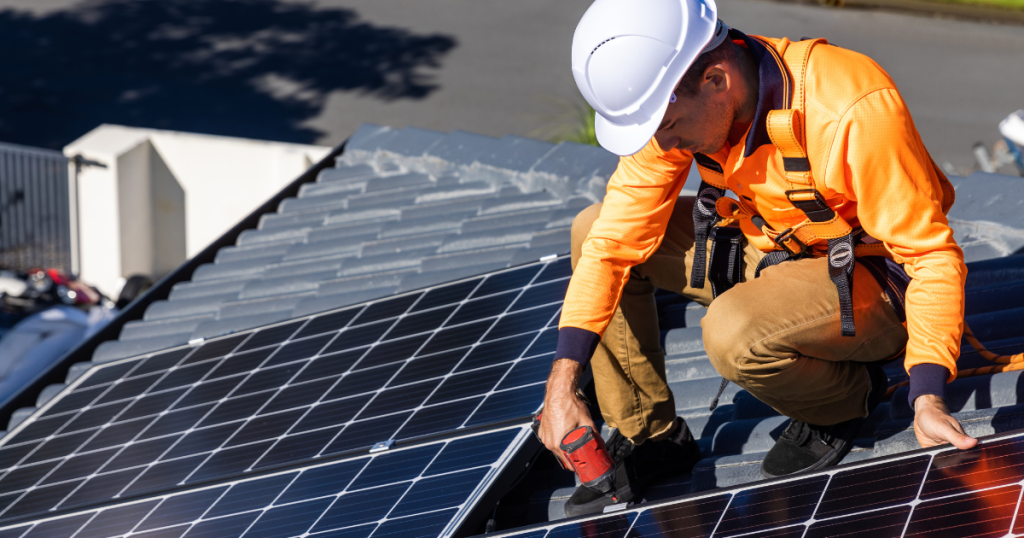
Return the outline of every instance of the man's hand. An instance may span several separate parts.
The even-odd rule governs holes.
[[[579,377],[583,369],[582,364],[570,359],[559,359],[554,362],[547,382],[545,399],[539,431],[539,436],[545,446],[549,450],[568,468],[572,468],[559,449],[561,441],[567,433],[581,426],[595,427],[585,403],[576,394]]]
[[[943,399],[935,395],[925,394],[917,398],[914,403],[915,413],[914,427],[916,436],[920,446],[925,448],[948,443],[959,449],[968,449],[974,447],[978,440],[965,434],[960,424],[950,413]]]

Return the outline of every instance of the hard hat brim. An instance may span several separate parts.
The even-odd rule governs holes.
[[[648,121],[641,124],[625,125],[618,125],[608,120],[599,113],[595,115],[595,132],[599,143],[607,150],[621,156],[633,155],[643,149],[653,137],[662,121],[669,104],[669,95],[665,95],[662,103]]]

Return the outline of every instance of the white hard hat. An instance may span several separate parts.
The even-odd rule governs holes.
[[[572,48],[572,69],[575,80],[583,96],[596,112],[595,129],[598,140],[603,147],[619,155],[631,155],[641,150],[653,136],[663,118],[674,88],[698,55],[714,40],[716,45],[725,39],[727,28],[718,21],[715,0],[596,0],[583,16],[575,31]]]

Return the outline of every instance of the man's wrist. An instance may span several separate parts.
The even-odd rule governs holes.
[[[583,365],[573,359],[563,358],[557,358],[552,365],[552,370],[548,380],[548,391],[554,390],[560,392],[564,392],[575,393],[578,387],[578,381],[583,369]]]
[[[910,383],[910,388],[908,396],[908,402],[912,409],[916,409],[916,402],[921,396],[928,395],[935,396],[943,401],[945,394],[945,388],[950,372],[945,366],[928,363],[924,363],[916,365],[909,369]]]
[[[947,409],[945,401],[942,397],[932,394],[923,394],[914,400],[914,408],[915,414],[919,412],[926,407],[939,407],[942,409]]]

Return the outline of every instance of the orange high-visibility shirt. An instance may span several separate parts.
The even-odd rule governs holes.
[[[804,123],[807,151],[816,188],[843,218],[882,243],[895,262],[903,264],[911,280],[904,297],[909,337],[905,365],[934,364],[946,367],[955,379],[963,322],[966,267],[945,215],[953,201],[953,191],[944,175],[934,164],[893,81],[881,67],[863,54],[821,43],[812,49],[806,70]],[[618,304],[631,267],[644,262],[658,249],[694,156],[681,150],[662,151],[654,139],[637,154],[623,158],[609,181],[602,211],[583,246],[582,256],[570,282],[561,317],[558,357],[587,362]],[[783,107],[783,93],[792,90],[792,79],[781,58],[790,40],[747,36],[733,30],[732,37],[753,53],[760,76],[759,100],[754,122],[744,139],[734,147],[727,146],[701,163],[701,175],[725,184],[750,211],[761,215],[772,229],[781,231],[804,220],[805,216],[788,201],[782,163],[764,128],[767,111]],[[747,220],[740,224],[746,238],[763,251],[778,249],[773,242]]]

